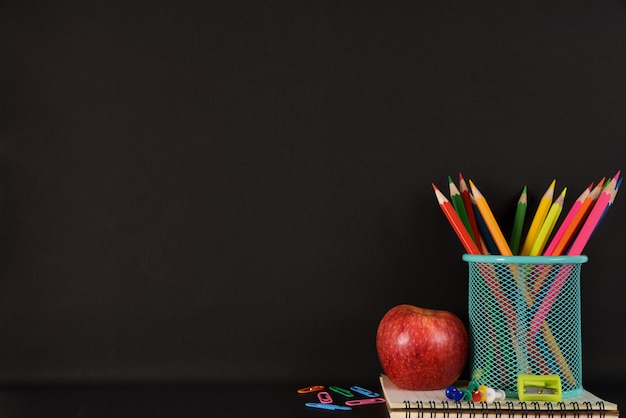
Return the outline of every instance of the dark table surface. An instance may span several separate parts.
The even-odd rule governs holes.
[[[309,408],[303,404],[317,401],[316,394],[298,394],[296,390],[309,384],[266,383],[262,384],[226,384],[222,385],[200,384],[112,384],[56,385],[16,385],[0,387],[0,418],[35,417],[75,417],[79,418],[172,417],[299,417],[338,417],[365,418],[388,417],[385,404],[355,407],[350,411],[328,411]],[[587,389],[607,400],[620,404],[624,390],[622,386],[599,382],[594,385],[587,385]],[[374,379],[370,382],[352,383],[376,391],[381,388]],[[338,403],[347,400],[333,394]],[[349,387],[349,383],[336,386]]]
[[[355,407],[350,411],[328,411],[309,408],[303,404],[318,401],[315,394],[298,394],[296,389],[308,385],[269,384],[232,384],[220,385],[198,384],[128,384],[106,385],[38,385],[6,386],[0,388],[0,417],[5,418],[28,417],[64,417],[97,418],[112,417],[120,418],[131,417],[175,417],[180,418],[205,417],[307,417],[338,416],[371,418],[387,416],[386,407],[382,404]],[[369,386],[373,389],[378,387],[374,380]]]

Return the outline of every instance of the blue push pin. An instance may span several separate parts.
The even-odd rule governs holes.
[[[447,398],[453,400],[458,403],[459,402],[464,399],[464,394],[455,387],[454,386],[450,386],[445,390],[445,394]]]

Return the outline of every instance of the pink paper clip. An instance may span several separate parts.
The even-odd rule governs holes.
[[[328,392],[319,392],[317,396],[320,402],[324,404],[329,404],[333,402],[333,400],[331,397]]]
[[[363,399],[346,401],[345,404],[348,406],[357,406],[375,404],[384,403],[386,399],[382,398],[366,398],[368,399]]]

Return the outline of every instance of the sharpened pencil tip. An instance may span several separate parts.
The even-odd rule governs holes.
[[[621,172],[621,170],[617,170],[619,171],[615,174],[614,179],[616,179],[617,182],[617,179],[619,179]]]

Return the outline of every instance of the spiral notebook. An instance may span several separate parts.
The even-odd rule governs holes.
[[[421,391],[413,391],[401,389],[394,385],[386,375],[380,375],[381,386],[391,418],[482,418],[535,417],[544,416],[552,418],[566,417],[599,418],[606,416],[619,416],[617,404],[608,402],[585,390],[582,394],[575,397],[565,398],[560,402],[522,402],[514,398],[508,398],[503,401],[488,404],[464,401],[456,403],[445,397],[445,390]]]

